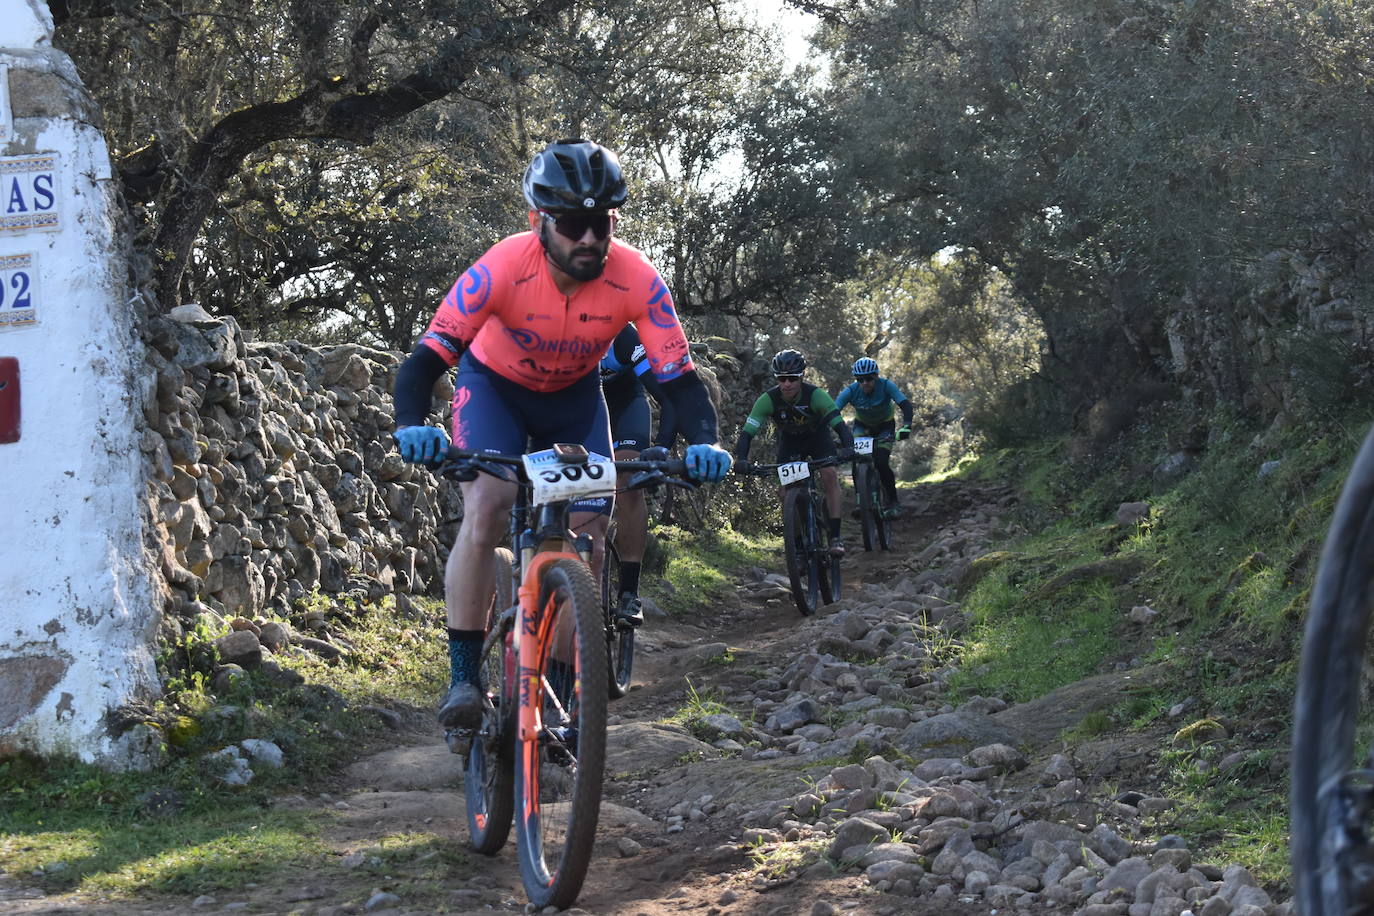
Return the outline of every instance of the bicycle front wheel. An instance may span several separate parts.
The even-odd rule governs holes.
[[[615,613],[621,592],[619,554],[614,539],[614,529],[607,535],[602,570],[602,587],[601,592],[607,648],[608,666],[608,694],[611,699],[623,698],[629,691],[632,677],[634,655],[635,629],[631,627],[617,627],[615,620]]]
[[[875,500],[876,491],[872,484],[875,475],[871,467],[866,463],[860,463],[855,466],[854,474],[856,495],[860,514],[863,548],[867,551],[873,550],[877,542],[877,518],[879,507]]]
[[[1292,735],[1291,818],[1291,860],[1299,911],[1305,916],[1345,916],[1374,912],[1374,854],[1368,835],[1369,814],[1374,804],[1374,762],[1356,746],[1356,727],[1361,705],[1361,680],[1374,583],[1374,431],[1366,439],[1348,475],[1323,550],[1304,633]]]
[[[513,670],[508,670],[510,626],[496,626],[496,619],[514,603],[513,554],[505,547],[494,551],[495,594],[481,656],[480,681],[486,700],[482,724],[473,741],[467,758],[464,783],[470,843],[475,851],[489,856],[504,847],[509,836],[514,810],[514,764],[515,704],[513,696]]]
[[[805,616],[813,615],[820,600],[820,578],[815,556],[815,543],[810,495],[805,487],[797,486],[784,490],[783,505],[784,551],[791,589],[798,611]]]
[[[518,742],[516,775],[517,839],[521,876],[529,899],[537,907],[568,907],[578,895],[590,862],[598,818],[604,772],[608,692],[604,622],[597,589],[588,566],[571,558],[551,562],[542,573],[534,629],[521,637],[536,640],[537,658],[534,672],[522,672],[522,684],[531,683],[533,696],[521,696],[520,723],[527,736]]]

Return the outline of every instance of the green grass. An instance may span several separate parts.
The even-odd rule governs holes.
[[[964,640],[959,669],[948,682],[958,693],[996,695],[1018,702],[1040,697],[1049,691],[1092,674],[1117,645],[1114,636],[1119,617],[1118,600],[1108,584],[1095,580],[1071,586],[1042,602],[1026,602],[1023,591],[1009,582],[1016,569],[1006,568],[994,572],[977,587],[964,606],[973,615],[973,628]]]
[[[750,566],[768,566],[781,547],[781,538],[765,535],[754,537],[744,535],[728,527],[699,532],[691,532],[671,526],[662,526],[654,530],[666,549],[667,561],[662,576],[668,587],[657,589],[646,581],[645,590],[669,611],[684,611],[696,608],[732,591],[731,572]]]
[[[1069,745],[1140,730],[1143,745],[1163,727],[1171,735],[1200,720],[1215,719],[1229,726],[1227,739],[1188,741],[1157,754],[1158,790],[1179,802],[1154,828],[1187,836],[1198,856],[1244,864],[1270,885],[1286,881],[1286,781],[1267,766],[1286,749],[1296,673],[1296,656],[1311,582],[1335,500],[1367,419],[1293,429],[1267,448],[1254,447],[1257,430],[1230,416],[1211,425],[1206,447],[1179,479],[1157,480],[1151,465],[1168,454],[1170,430],[1187,419],[1163,414],[1150,418],[1130,437],[1090,459],[1070,460],[1065,441],[985,454],[965,473],[972,478],[1014,481],[1021,499],[1011,519],[1034,534],[998,547],[1008,555],[959,599],[973,624],[956,647],[958,670],[948,681],[956,693],[994,695],[1018,702],[1126,662],[1166,665],[1167,686],[1131,696],[1109,712],[1087,717],[1061,738]],[[1138,573],[1085,579],[1055,588],[1065,571],[1119,558],[1133,559]],[[1128,529],[1113,524],[1120,502],[1149,501],[1150,516]],[[1216,761],[1237,750],[1249,751],[1243,763],[1227,772],[1197,770],[1198,760]],[[1140,603],[1159,611],[1154,622],[1140,627],[1126,617]],[[1185,716],[1171,723],[1166,712],[1187,697],[1193,701]],[[1273,473],[1261,478],[1259,465],[1277,457],[1283,461]]]
[[[678,725],[686,728],[699,737],[709,737],[708,730],[702,724],[702,720],[711,715],[722,714],[734,715],[743,722],[751,721],[748,715],[739,715],[717,699],[712,692],[700,693],[688,677],[687,682],[687,695],[684,705],[663,719],[665,723]]]
[[[269,874],[296,870],[313,877],[332,868],[317,816],[274,807],[273,797],[308,786],[327,789],[338,767],[352,759],[359,749],[393,734],[375,717],[358,710],[369,703],[411,716],[430,707],[448,671],[441,610],[429,602],[419,620],[400,619],[388,599],[376,605],[350,598],[332,604],[316,597],[293,613],[293,628],[309,635],[304,616],[311,610],[327,622],[329,631],[354,648],[343,660],[331,664],[305,654],[283,653],[274,660],[306,677],[305,687],[284,687],[253,671],[217,696],[209,685],[216,663],[211,642],[218,634],[201,624],[163,652],[159,661],[167,695],[142,719],[164,737],[162,762],[147,773],[113,773],[69,759],[33,760],[21,757],[0,762],[0,871],[24,875],[47,890],[87,892],[116,897],[152,893],[197,894],[263,879]],[[255,778],[247,787],[231,788],[217,783],[205,755],[249,737],[271,740],[283,749],[285,765],[280,771],[254,765]],[[147,802],[150,793],[176,800],[169,813],[154,813]]]
[[[117,895],[145,891],[195,894],[222,887],[237,887],[271,872],[317,865],[324,850],[309,820],[298,814],[264,808],[257,791],[245,797],[199,784],[194,767],[185,762],[162,774],[114,774],[69,761],[36,761],[19,758],[0,763],[0,869],[29,876],[51,891],[73,889]],[[185,805],[173,818],[143,814],[140,799],[146,791],[166,790],[171,783]]]

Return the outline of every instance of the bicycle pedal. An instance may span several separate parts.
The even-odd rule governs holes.
[[[470,752],[475,733],[472,729],[457,728],[445,730],[445,739],[451,753],[466,757]]]

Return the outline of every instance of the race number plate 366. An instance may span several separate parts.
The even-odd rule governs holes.
[[[781,484],[786,485],[809,478],[810,474],[808,463],[803,461],[784,464],[778,466],[778,475]]]
[[[523,455],[522,460],[526,473],[533,486],[532,500],[535,504],[614,495],[616,482],[616,471],[613,459],[593,453],[589,454],[586,464],[577,465],[560,462],[553,449]]]

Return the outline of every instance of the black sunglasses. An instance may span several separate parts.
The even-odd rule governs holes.
[[[800,381],[802,377],[801,375],[775,375],[775,379],[779,382],[790,381]]]
[[[544,219],[552,222],[558,233],[574,241],[581,239],[589,228],[598,241],[606,239],[611,234],[612,216],[608,212],[572,212],[555,214],[540,210],[541,215]]]
[[[854,376],[856,380],[861,382],[868,381],[874,381],[878,378],[877,374],[865,374],[863,375],[858,375]]]

